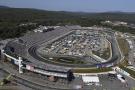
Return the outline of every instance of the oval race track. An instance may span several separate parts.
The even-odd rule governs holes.
[[[42,57],[37,54],[36,51],[39,46],[37,45],[33,46],[28,49],[29,54],[37,60],[42,61],[46,63],[54,65],[63,66],[74,68],[90,68],[99,66],[102,67],[109,67],[114,65],[118,63],[121,58],[121,56],[117,45],[116,42],[115,38],[111,39],[110,38],[108,39],[111,43],[112,49],[112,58],[108,61],[103,63],[90,65],[71,65],[60,63],[51,62],[45,58]],[[115,37],[114,36],[112,33],[113,36],[111,37]]]

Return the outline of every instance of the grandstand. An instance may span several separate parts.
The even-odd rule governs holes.
[[[65,34],[70,32],[71,30],[72,32],[71,28],[70,31],[69,28],[63,27],[58,27],[51,31],[47,32],[42,32],[44,33],[38,32],[32,32],[27,34],[22,37],[21,37],[18,39],[13,40],[8,42],[4,49],[4,50],[3,54],[14,64],[18,65],[19,67],[19,57],[23,58],[22,59],[22,63],[21,61],[22,67],[20,68],[27,70],[42,74],[44,75],[51,76],[66,78],[71,81],[74,77],[70,70],[70,68],[66,68],[59,66],[52,65],[45,63],[43,63],[37,60],[30,56],[29,51],[28,53],[29,48],[33,47],[31,46],[39,45],[45,42],[47,42],[54,39],[58,37],[58,36],[61,37]]]

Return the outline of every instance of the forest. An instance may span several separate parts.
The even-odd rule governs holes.
[[[117,12],[112,12],[96,13],[92,13],[78,12],[74,12],[58,11],[54,11],[40,10],[36,9],[22,8],[16,8],[4,7],[0,7],[0,38],[3,39],[19,37],[25,33],[30,30],[32,30],[38,26],[39,25],[76,25],[87,26],[91,26],[96,25],[101,26],[101,21],[109,20],[114,21],[125,21],[131,23],[135,23],[135,13],[131,13]],[[121,26],[122,27],[111,27],[114,29],[123,32],[127,32],[135,34],[135,30],[130,28],[126,28]],[[22,23],[38,23],[35,25],[19,26],[20,24],[24,24]]]

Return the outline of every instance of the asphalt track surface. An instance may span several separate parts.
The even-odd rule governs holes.
[[[34,45],[29,48],[28,51],[31,56],[37,60],[42,61],[45,63],[51,64],[54,65],[63,66],[68,67],[72,68],[70,67],[75,68],[85,68],[98,67],[96,66],[103,67],[110,67],[116,64],[120,61],[121,57],[121,55],[117,45],[116,41],[114,37],[115,37],[114,34],[111,34],[111,38],[109,38],[107,39],[111,42],[112,50],[112,58],[106,62],[102,63],[95,64],[91,65],[71,65],[60,63],[51,62],[45,58],[42,57],[38,55],[36,50],[40,47],[38,45]]]

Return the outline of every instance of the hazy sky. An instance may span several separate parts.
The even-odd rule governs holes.
[[[120,11],[131,12],[135,12],[135,0],[0,0],[0,5],[4,5],[13,7],[26,8],[33,8],[49,10],[62,11],[76,11],[93,12],[97,12],[114,11]]]

